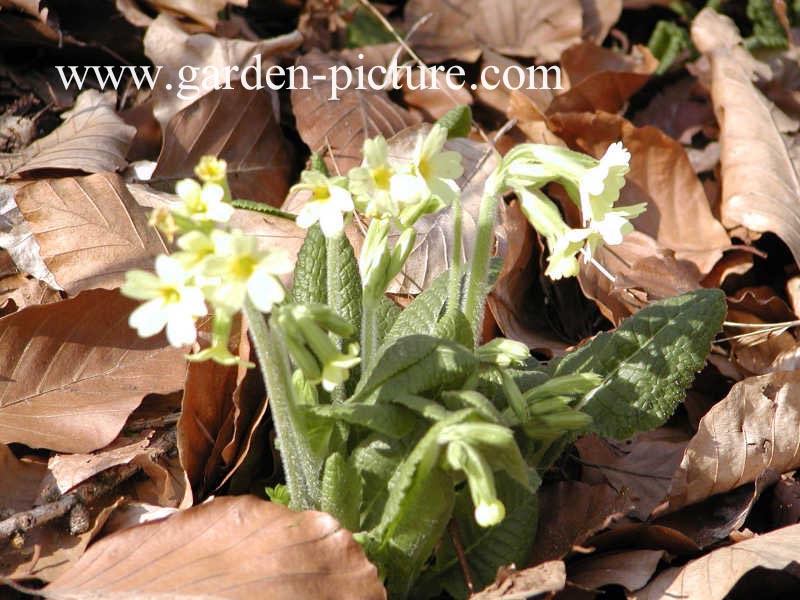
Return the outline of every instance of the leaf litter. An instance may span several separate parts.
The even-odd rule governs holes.
[[[15,31],[2,45],[26,44],[43,50],[25,65],[4,55],[0,83],[0,274],[0,533],[10,518],[36,510],[50,517],[2,536],[0,574],[48,597],[159,595],[244,598],[255,592],[279,597],[381,598],[386,592],[351,534],[325,513],[297,513],[255,497],[280,480],[263,384],[245,368],[186,362],[162,337],[141,341],[125,323],[132,304],[116,292],[127,269],[146,267],[171,245],[146,224],[150,209],[173,201],[172,187],[206,153],[228,159],[235,195],[296,212],[301,203],[286,195],[309,151],[320,153],[334,174],[356,165],[364,139],[382,134],[407,155],[421,127],[460,103],[474,106],[472,139],[454,142],[477,168],[466,174],[477,198],[488,172],[481,161],[493,144],[501,153],[523,141],[561,145],[599,157],[609,144],[621,139],[632,155],[621,203],[649,205],[622,245],[596,255],[615,280],[584,264],[578,282],[553,285],[542,277],[544,245],[508,197],[496,236],[496,254],[505,258],[482,329],[485,340],[498,334],[523,341],[545,359],[560,355],[652,303],[703,287],[723,287],[729,302],[726,329],[681,407],[664,427],[622,441],[591,435],[575,441],[548,471],[539,494],[539,524],[527,563],[504,567],[477,599],[618,592],[632,598],[722,598],[747,588],[750,573],[797,593],[800,446],[798,397],[798,157],[797,50],[785,40],[765,49],[762,23],[780,21],[779,3],[748,1],[771,12],[688,10],[680,16],[654,0],[534,2],[412,0],[386,5],[284,1],[266,4],[186,1],[117,2],[103,37],[72,25],[84,10],[64,3],[0,2],[0,32]],[[100,62],[109,58],[164,65],[164,79],[178,85],[181,66],[246,66],[256,54],[268,65],[301,65],[319,75],[364,53],[372,66],[413,59],[409,49],[430,64],[462,65],[470,84],[452,94],[417,91],[408,80],[399,93],[348,87],[332,102],[328,85],[314,82],[308,90],[254,92],[240,85],[184,100],[158,86],[151,94],[127,88],[115,96],[92,89],[71,98],[53,86],[54,53],[44,52],[56,39]],[[448,267],[448,212],[420,225],[413,259],[392,290],[398,301],[417,295]],[[508,82],[477,79],[481,67],[524,68],[560,65],[563,89],[512,89]],[[296,256],[304,234],[290,222],[254,213],[241,213],[236,226]],[[158,163],[152,181],[125,179],[133,156]],[[682,50],[669,55],[652,34],[658,18],[669,27]],[[230,351],[251,359],[245,324]],[[568,219],[576,219],[562,189],[547,188]],[[468,196],[464,216],[475,221],[478,206]],[[795,7],[786,18],[800,24]],[[207,329],[197,343],[210,343]]]

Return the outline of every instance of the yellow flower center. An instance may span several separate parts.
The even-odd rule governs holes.
[[[381,166],[371,170],[371,174],[375,182],[376,186],[380,189],[384,190],[388,190],[390,186],[391,171],[384,166]]]
[[[422,158],[419,163],[418,169],[420,174],[424,179],[428,180],[431,174],[432,169],[427,159]]]
[[[180,300],[180,292],[176,287],[172,286],[166,286],[161,289],[161,294],[163,298],[165,304],[169,304],[178,303]]]
[[[184,200],[184,204],[191,213],[202,213],[206,212],[207,208],[206,203],[202,199],[201,194],[194,194]]]
[[[231,273],[235,278],[243,280],[249,279],[254,270],[256,262],[250,255],[243,255],[237,257],[231,261],[230,270],[231,268]]]
[[[328,186],[316,186],[313,190],[313,196],[315,200],[320,201],[324,201],[330,199],[330,192]]]

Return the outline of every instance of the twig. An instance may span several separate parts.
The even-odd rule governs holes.
[[[451,519],[448,528],[465,580],[467,586],[470,594],[474,593],[474,583],[472,579],[469,567],[460,537],[455,519]]]
[[[19,512],[0,522],[0,540],[12,537],[15,533],[28,531],[65,515],[75,506],[80,503],[89,504],[96,499],[110,492],[122,483],[140,471],[141,467],[132,463],[115,467],[102,472],[88,481],[76,487],[74,491],[64,495],[54,501],[34,508],[28,511]],[[176,446],[177,432],[173,429],[163,433],[152,441],[146,452],[149,458],[154,460],[167,453]]]
[[[161,429],[175,425],[179,421],[181,414],[180,412],[176,412],[153,418],[147,419],[140,419],[130,422],[125,429],[132,432],[142,431],[150,429]]]

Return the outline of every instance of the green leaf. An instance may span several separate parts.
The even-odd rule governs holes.
[[[342,234],[328,240],[328,251],[335,253],[332,257],[327,257],[327,264],[333,266],[334,277],[327,273],[327,300],[330,307],[354,326],[356,333],[354,337],[358,338],[361,326],[362,294],[362,284],[357,262],[352,246],[346,236]]]
[[[418,394],[424,392],[459,387],[477,368],[478,362],[472,351],[452,341],[425,335],[408,335],[384,346],[373,366],[359,384],[354,395],[348,402],[357,403],[369,400],[374,402],[387,401],[398,394]]]
[[[665,73],[672,65],[681,53],[693,47],[692,45],[689,33],[687,29],[671,21],[660,20],[656,25],[648,42],[648,48],[659,61],[659,65],[655,72],[658,75]]]
[[[536,532],[538,509],[537,497],[535,491],[539,486],[539,479],[530,482],[533,493],[501,473],[496,473],[496,481],[498,496],[506,506],[507,516],[498,526],[487,528],[478,527],[473,515],[474,508],[468,492],[465,488],[457,495],[454,515],[456,519],[459,538],[477,590],[493,582],[499,567],[513,563],[519,566],[524,565],[530,553]],[[412,595],[416,598],[426,598],[439,595],[443,587],[454,598],[466,598],[469,594],[451,536],[445,536],[435,555],[435,564],[424,574]]]
[[[413,334],[422,334],[433,335],[438,322],[444,312],[448,296],[449,270],[438,276],[429,287],[416,297],[412,303],[401,313],[387,335],[383,345],[386,345],[403,336]],[[496,258],[491,261],[489,280],[489,286],[493,285],[502,267],[502,260]]]
[[[361,527],[365,529],[371,529],[379,523],[388,495],[387,483],[396,471],[399,465],[417,441],[417,437],[399,440],[385,437],[375,433],[361,442],[353,451],[348,462],[361,474],[363,481],[363,492],[364,504],[362,508]]]
[[[357,403],[346,403],[348,404],[324,405],[302,407],[306,410],[320,417],[339,420],[354,425],[362,426],[393,438],[401,438],[409,434],[414,428],[418,419],[406,408],[396,405],[372,405]]]
[[[382,343],[398,318],[401,314],[401,310],[399,306],[385,296],[382,296],[377,308],[377,317],[378,338],[380,343]]]
[[[448,130],[448,139],[461,138],[466,138],[470,134],[472,123],[472,115],[471,108],[467,105],[462,105],[448,111],[448,112],[435,122]]]
[[[459,310],[447,311],[438,322],[434,330],[434,335],[452,340],[468,348],[473,348],[475,344],[471,326],[465,315]]]
[[[306,237],[298,253],[290,298],[292,302],[300,304],[327,304],[326,251],[326,240],[318,224],[314,224],[307,232]]]
[[[322,481],[321,510],[330,514],[336,518],[343,527],[351,531],[358,530],[360,523],[360,508],[362,500],[362,482],[358,470],[350,464],[338,452],[329,456],[325,462]]]
[[[747,6],[747,15],[753,26],[753,35],[744,40],[746,47],[751,50],[759,48],[784,49],[788,47],[788,42],[786,34],[774,9],[773,0],[749,0]]]
[[[725,296],[721,290],[702,289],[651,304],[627,319],[612,333],[602,333],[589,343],[566,357],[550,368],[554,376],[594,372],[603,378],[602,384],[575,405],[594,418],[592,429],[602,435],[623,440],[639,431],[650,430],[664,423],[683,399],[685,390],[691,383],[696,372],[702,368],[714,337],[720,331],[726,312]]]

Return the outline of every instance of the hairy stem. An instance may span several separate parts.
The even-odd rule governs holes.
[[[374,356],[378,348],[378,325],[377,321],[378,307],[378,303],[367,294],[364,294],[362,304],[361,339],[361,363],[362,373],[366,373],[374,359]]]
[[[488,181],[481,203],[471,269],[468,276],[466,295],[464,299],[463,310],[472,327],[476,345],[480,342],[479,331],[486,297],[487,285],[497,211],[498,195]]]
[[[288,355],[282,338],[268,326],[263,314],[247,298],[243,310],[248,322],[249,331],[259,365],[267,387],[271,412],[282,459],[284,472],[291,499],[290,507],[295,510],[317,509],[320,496],[319,465],[305,439],[295,411],[297,405]]]
[[[328,306],[337,314],[341,316],[344,314],[342,303],[344,299],[341,290],[341,272],[342,268],[339,248],[340,236],[344,236],[344,233],[339,233],[337,236],[326,238],[326,294]],[[343,402],[346,396],[344,385],[340,383],[331,393],[331,398],[334,403]],[[335,344],[341,351],[341,339],[335,335]]]
[[[460,196],[455,199],[453,206],[453,224],[454,232],[452,254],[452,262],[449,281],[447,312],[450,313],[456,310],[459,306],[461,279],[463,223],[463,208]]]

